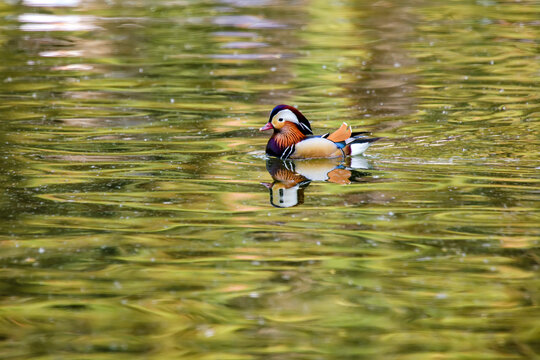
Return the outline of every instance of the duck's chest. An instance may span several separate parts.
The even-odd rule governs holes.
[[[279,157],[282,155],[286,146],[282,146],[276,139],[275,136],[268,141],[266,149],[266,154],[270,156]]]

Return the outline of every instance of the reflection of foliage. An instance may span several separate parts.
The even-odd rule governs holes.
[[[308,3],[231,1],[186,3],[142,1],[129,6],[82,1],[77,7],[28,8],[25,4],[1,3],[0,126],[0,284],[3,296],[0,306],[0,352],[7,357],[80,358],[340,358],[533,358],[538,355],[538,179],[537,122],[538,78],[536,15],[533,2],[390,2],[316,1]],[[374,169],[348,186],[314,180],[309,186],[309,199],[302,207],[272,208],[260,182],[269,179],[262,156],[265,140],[253,135],[275,103],[299,104],[317,129],[335,127],[345,120],[360,130],[375,128],[390,139],[372,147]],[[64,31],[25,32],[17,16],[28,13],[50,16],[81,15],[93,31],[66,31],[75,17],[47,24],[50,28],[65,26]]]

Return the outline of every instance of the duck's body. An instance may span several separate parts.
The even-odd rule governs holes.
[[[278,105],[272,110],[268,123],[259,130],[263,131],[273,129],[273,133],[267,144],[266,151],[268,155],[284,159],[330,158],[361,154],[369,147],[371,143],[379,139],[365,137],[365,132],[353,133],[351,129],[345,123],[336,131],[330,134],[326,134],[319,136],[314,136],[309,122],[302,113],[292,106],[284,105]]]

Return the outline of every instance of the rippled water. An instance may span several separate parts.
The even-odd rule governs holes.
[[[139,1],[26,0],[0,2],[0,295],[0,352],[5,359],[172,359],[531,359],[540,357],[539,265],[540,213],[540,113],[539,4],[534,1],[242,1]],[[258,133],[274,104],[297,105],[311,121],[316,133],[324,133],[345,122],[383,137],[364,156],[343,162],[331,160],[284,162],[267,159],[263,153],[268,134]]]

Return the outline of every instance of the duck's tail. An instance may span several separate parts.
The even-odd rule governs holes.
[[[381,138],[368,138],[364,139],[359,139],[356,141],[350,144],[350,149],[351,153],[349,154],[352,156],[360,155],[364,153],[369,147],[372,143],[380,139]]]
[[[336,143],[337,146],[347,155],[355,156],[364,153],[371,144],[372,143],[382,138],[379,137],[375,138],[370,138],[366,136],[370,134],[370,132],[352,132],[352,128],[345,123],[343,123],[339,129],[332,133],[321,136],[330,140]]]

